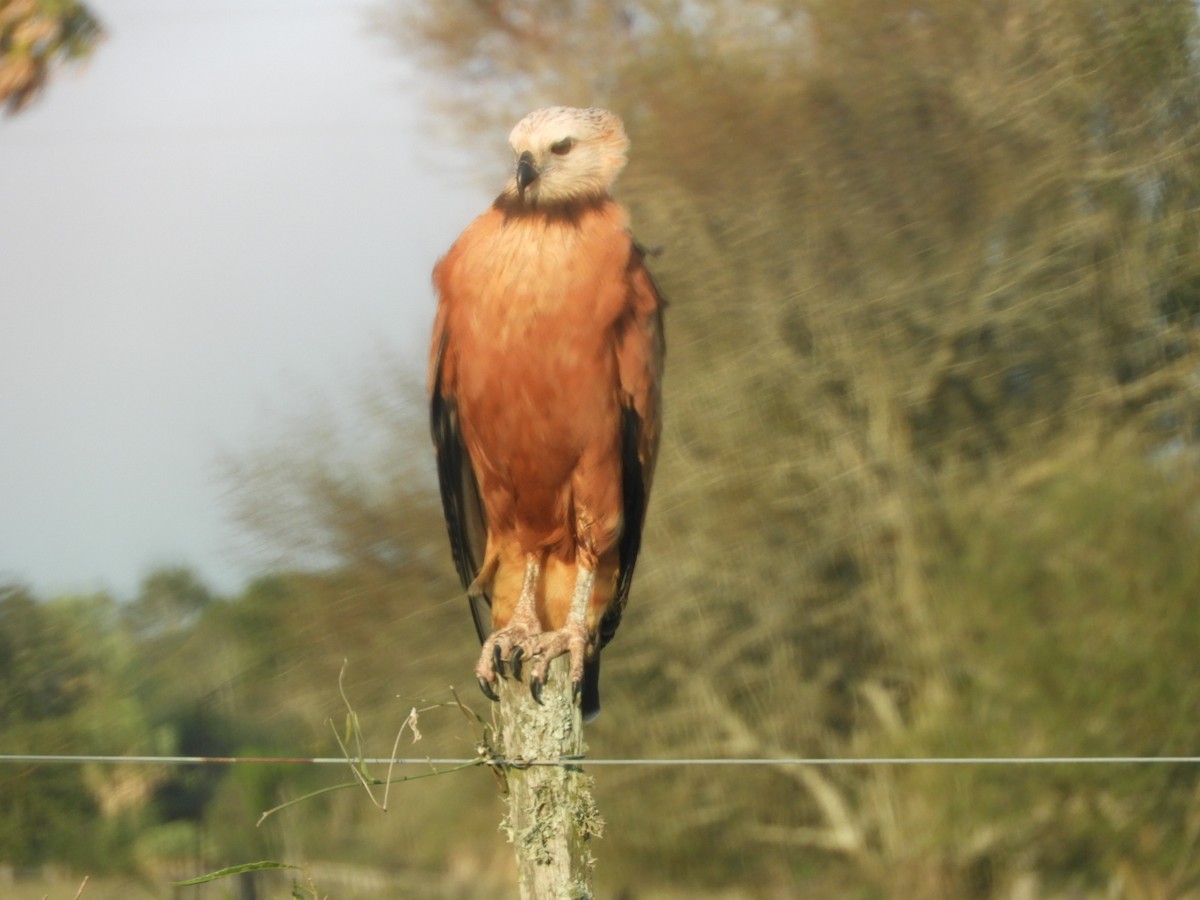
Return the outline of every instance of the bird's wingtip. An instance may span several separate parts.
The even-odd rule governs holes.
[[[585,663],[581,689],[580,704],[582,719],[585,724],[592,722],[598,717],[601,707],[599,693],[599,676],[600,672],[599,657],[599,651]]]

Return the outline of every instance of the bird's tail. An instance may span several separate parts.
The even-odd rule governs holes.
[[[600,669],[600,655],[598,651],[590,659],[585,660],[581,689],[581,710],[583,722],[588,723],[594,720],[600,713],[599,681]]]

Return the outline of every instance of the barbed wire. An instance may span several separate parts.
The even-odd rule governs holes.
[[[118,755],[57,754],[0,754],[0,764],[111,764],[176,766],[268,764],[275,765],[383,765],[400,766],[477,765],[522,767],[537,766],[707,766],[844,766],[848,767],[883,766],[1120,765],[1200,765],[1200,756],[1058,756],[1002,757],[795,757],[779,758],[737,757],[661,758],[589,758],[585,756],[538,760],[510,760],[485,756],[462,758],[411,757],[403,758],[373,757],[369,758],[317,757]]]

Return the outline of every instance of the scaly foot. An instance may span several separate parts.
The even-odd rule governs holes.
[[[541,703],[541,692],[547,680],[551,662],[561,655],[569,654],[570,659],[569,674],[572,686],[572,698],[577,704],[581,693],[588,634],[586,624],[569,619],[562,629],[537,635],[527,648],[527,655],[534,660],[529,677],[531,694],[536,702]]]
[[[526,558],[526,569],[521,593],[508,625],[493,632],[484,642],[481,654],[475,670],[481,690],[491,700],[498,701],[499,697],[495,687],[498,676],[506,676],[505,663],[509,665],[515,678],[520,679],[522,657],[526,656],[530,641],[542,632],[535,605],[536,586],[541,567],[537,557],[529,553]]]
[[[499,698],[494,686],[498,676],[505,677],[510,674],[520,681],[522,660],[529,655],[528,648],[543,633],[535,620],[531,625],[514,621],[508,626],[492,633],[485,641],[475,671],[481,688],[486,696],[496,702]]]
[[[476,669],[477,678],[484,694],[493,700],[499,700],[495,685],[498,677],[512,676],[520,682],[523,666],[529,662],[529,684],[532,697],[540,704],[542,690],[547,681],[550,663],[559,656],[566,654],[570,656],[570,675],[574,696],[577,700],[581,690],[588,636],[586,626],[581,622],[569,621],[562,629],[548,632],[532,629],[519,624],[512,624],[495,632],[485,641]]]
[[[577,575],[570,610],[563,628],[547,632],[542,630],[534,602],[536,584],[540,573],[540,563],[532,554],[527,556],[525,577],[521,594],[513,614],[507,625],[495,631],[485,640],[475,672],[483,693],[493,701],[498,701],[497,679],[511,674],[520,681],[523,664],[531,664],[529,679],[531,694],[536,702],[541,703],[541,694],[547,680],[551,661],[567,653],[570,659],[569,673],[573,690],[573,698],[577,704],[581,695],[585,660],[589,639],[585,615],[594,585],[594,570],[580,565]]]

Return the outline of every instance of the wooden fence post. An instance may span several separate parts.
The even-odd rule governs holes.
[[[593,896],[591,838],[600,835],[603,825],[592,796],[592,778],[584,774],[580,765],[520,766],[520,760],[546,760],[581,755],[584,749],[580,711],[573,701],[565,656],[553,661],[540,706],[532,700],[527,681],[500,679],[500,752],[507,761],[508,811],[503,827],[515,849],[521,900],[590,900]]]

